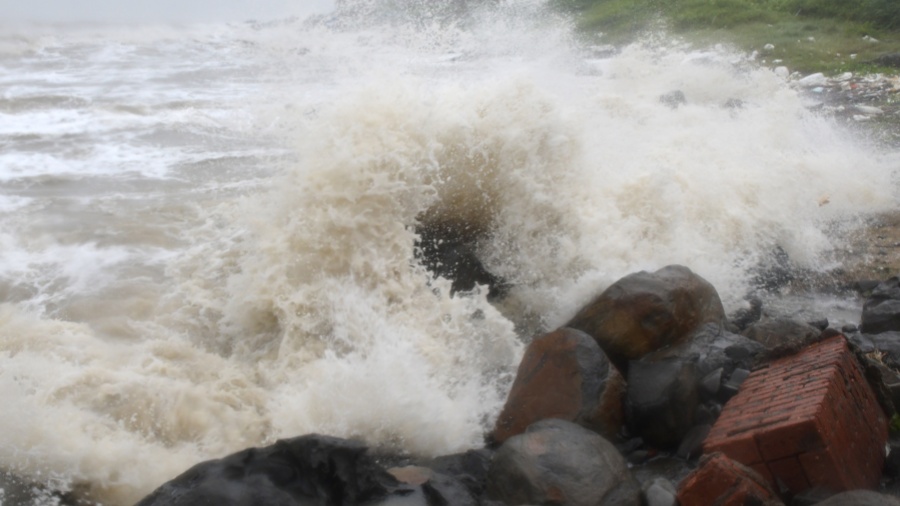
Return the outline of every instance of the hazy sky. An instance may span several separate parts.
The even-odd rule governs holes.
[[[333,8],[334,0],[0,0],[0,21],[43,21],[47,22],[72,21],[187,22],[239,21],[250,19],[266,20],[298,15],[326,12]]]

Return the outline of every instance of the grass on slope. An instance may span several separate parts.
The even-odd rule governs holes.
[[[767,63],[783,64],[791,69],[806,73],[819,72],[834,74],[847,71],[862,72],[897,72],[874,63],[879,56],[900,52],[900,1],[894,0],[555,0],[561,8],[579,13],[579,24],[585,37],[595,42],[618,44],[628,42],[661,20],[670,32],[699,43],[730,42],[749,52],[756,50]],[[765,50],[767,44],[774,45],[774,50]]]

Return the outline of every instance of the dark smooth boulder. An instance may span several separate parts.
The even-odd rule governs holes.
[[[554,418],[571,421],[608,437],[613,437],[621,428],[623,421],[623,409],[624,379],[592,338],[581,331],[563,328],[537,338],[529,344],[523,357],[506,403],[498,418],[490,437],[491,442],[502,443],[512,436],[524,432],[527,427],[540,420]]]
[[[525,433],[510,438],[498,449],[489,471],[487,486],[488,498],[512,505],[535,504],[563,504],[571,506],[638,506],[642,503],[640,486],[631,474],[625,461],[613,445],[601,436],[573,423],[562,420],[544,420],[529,427]]]
[[[762,319],[750,326],[741,334],[763,345],[766,349],[766,357],[775,358],[794,354],[819,340],[822,332],[821,330],[807,323],[797,320],[785,318]]]
[[[414,489],[406,489],[367,455],[367,448],[362,444],[337,438],[317,435],[308,435],[279,441],[270,446],[244,450],[221,459],[200,463],[163,485],[139,502],[136,506],[259,506],[307,506],[338,505],[345,506],[374,503],[393,495],[402,496],[412,494]]]
[[[642,271],[626,276],[609,287],[590,303],[580,310],[566,326],[584,331],[593,337],[611,360],[623,373],[627,371],[628,361],[638,359],[649,353],[662,348],[675,345],[690,337],[691,333],[704,323],[724,324],[726,318],[721,301],[714,287],[707,281],[684,266],[671,265],[652,273]]]
[[[900,331],[900,277],[892,277],[877,285],[864,304],[861,318],[860,331],[867,334],[876,334],[891,331]]]

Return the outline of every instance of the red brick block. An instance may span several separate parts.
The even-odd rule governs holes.
[[[836,492],[858,488],[871,488],[878,484],[884,460],[884,447],[887,440],[887,420],[843,336],[836,336],[811,346],[799,354],[778,360],[749,375],[736,396],[729,401],[704,443],[705,453],[719,452],[757,471],[778,487],[783,487],[795,494],[812,487],[821,487]]]
[[[743,506],[747,504],[778,505],[782,504],[763,476],[720,453],[714,453],[703,457],[697,469],[684,478],[680,484],[677,496],[678,502],[681,506]]]

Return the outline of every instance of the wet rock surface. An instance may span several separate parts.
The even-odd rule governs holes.
[[[270,506],[310,506],[324,504],[368,504],[388,499],[389,495],[400,497],[413,493],[414,489],[404,489],[397,480],[378,465],[366,454],[367,448],[362,444],[342,439],[316,435],[308,435],[286,440],[281,440],[268,447],[248,449],[223,458],[198,464],[159,488],[139,502],[137,506],[197,506],[205,504],[214,504],[222,506],[254,506],[262,504]]]
[[[651,325],[650,350],[628,361],[624,379],[591,335],[566,327],[536,338],[526,352],[507,402],[486,447],[430,459],[385,455],[373,458],[361,443],[311,434],[201,463],[159,488],[137,506],[217,504],[227,506],[258,504],[284,505],[489,506],[540,504],[605,505],[673,505],[704,506],[711,504],[871,504],[890,504],[900,492],[900,445],[895,434],[888,442],[895,455],[876,454],[886,445],[868,440],[887,433],[887,422],[900,400],[900,331],[862,325],[873,332],[848,331],[846,339],[823,318],[811,325],[797,319],[767,319],[764,306],[759,308],[762,318],[740,334],[714,310],[710,323],[694,316],[686,333],[657,338],[678,325]],[[612,321],[632,321],[619,327],[628,330],[647,322],[671,321],[673,303],[649,296],[650,304],[639,298],[636,314],[626,303],[605,310]],[[719,425],[740,398],[749,415],[735,422],[764,432],[750,438],[722,439]],[[894,278],[873,284],[868,291],[871,302],[900,294],[900,283]],[[682,307],[721,307],[713,287],[700,300]],[[783,412],[787,418],[769,422],[753,419],[751,411],[761,406],[768,415]],[[605,426],[597,420],[614,413],[624,414],[624,423]],[[846,489],[863,486],[873,490],[834,496],[836,482]],[[749,391],[775,396],[756,404],[746,398]],[[647,273],[640,273],[638,284],[651,285],[650,294],[659,294],[657,279],[645,284]],[[660,270],[680,277],[690,272],[678,266]],[[900,310],[889,309],[883,316],[900,320]],[[828,416],[810,416],[835,404]]]
[[[546,420],[532,425],[525,433],[510,438],[498,451],[491,466],[488,477],[487,493],[490,498],[510,505],[529,504],[565,504],[575,506],[639,506],[641,502],[640,487],[631,474],[625,461],[614,446],[602,437],[577,425],[561,420]]]
[[[540,337],[530,343],[521,362],[507,401],[497,420],[491,439],[496,443],[502,443],[510,437],[523,432],[532,424],[543,419],[554,418],[571,421],[611,438],[619,432],[623,421],[622,398],[624,391],[624,380],[594,340],[582,331],[564,328]]]
[[[638,359],[655,350],[676,344],[689,337],[690,333],[705,323],[723,323],[725,319],[724,309],[715,288],[708,282],[684,266],[667,266],[653,273],[641,272],[626,276],[609,287],[581,310],[565,326],[583,331],[592,336],[613,362],[623,373],[627,371],[628,361]]]

